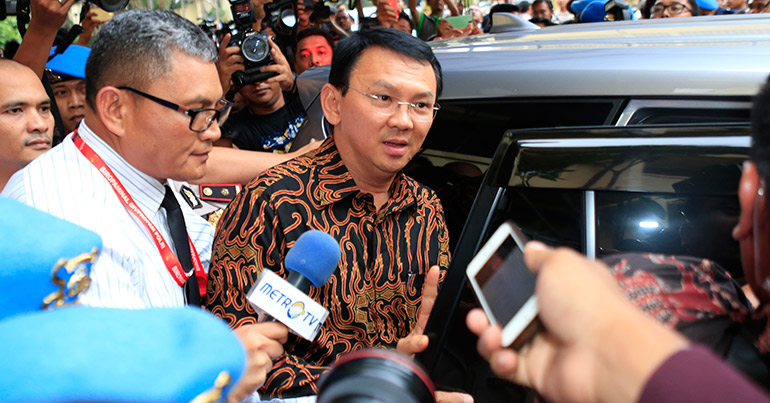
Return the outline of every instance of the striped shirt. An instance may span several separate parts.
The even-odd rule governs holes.
[[[103,249],[91,272],[92,284],[80,300],[82,304],[92,306],[126,308],[179,307],[184,305],[184,292],[168,271],[155,244],[147,230],[138,219],[126,209],[102,175],[77,149],[69,136],[62,144],[42,155],[12,176],[1,194],[96,232],[103,238]],[[87,127],[84,121],[80,126],[78,134],[108,165],[144,213],[153,223],[169,243],[173,243],[169,233],[165,210],[160,207],[164,194],[164,184],[138,170],[132,166]],[[199,254],[203,267],[208,269],[214,228],[195,213],[184,200],[180,201],[188,232]],[[41,248],[46,246],[45,234],[40,234]]]

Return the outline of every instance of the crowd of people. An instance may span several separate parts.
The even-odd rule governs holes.
[[[370,347],[389,348],[410,356],[425,350],[431,341],[423,332],[450,259],[449,238],[442,205],[435,192],[404,174],[403,169],[419,151],[436,115],[443,85],[441,66],[426,41],[488,32],[490,13],[509,12],[541,25],[618,19],[599,1],[581,0],[555,5],[548,0],[495,5],[487,13],[473,5],[460,26],[450,16],[462,16],[463,3],[428,0],[425,8],[380,0],[375,19],[363,15],[359,1],[356,27],[348,9],[296,4],[297,21],[292,38],[276,35],[268,40],[272,62],[258,67],[264,78],[239,84],[233,77],[247,68],[241,48],[227,45],[235,36],[225,32],[214,40],[197,25],[167,10],[128,10],[103,24],[85,19],[86,31],[76,45],[64,42],[56,36],[75,0],[31,0],[31,24],[13,59],[0,59],[0,187],[4,196],[91,230],[102,238],[102,247],[91,271],[91,282],[78,301],[84,306],[129,309],[201,307],[231,327],[246,352],[244,373],[229,390],[229,402],[255,397],[293,399],[316,395],[322,374],[344,354]],[[623,400],[722,396],[710,391],[718,387],[757,401],[768,397],[703,349],[691,347],[685,338],[645,317],[624,297],[606,267],[569,252],[532,244],[525,253],[530,267],[539,274],[537,294],[545,329],[521,352],[500,346],[499,331],[477,310],[468,317],[468,327],[481,336],[478,348],[499,375],[531,387],[552,400]],[[330,312],[315,341],[308,341],[290,333],[281,323],[264,322],[246,296],[262,270],[288,275],[283,260],[300,235],[309,230],[322,230],[338,240],[343,258],[327,284],[308,293]],[[770,298],[766,251],[770,251],[763,177],[768,177],[768,87],[755,109],[753,162],[746,164],[740,192],[742,215],[734,236],[742,242],[749,283],[762,302]],[[328,138],[295,148],[293,143],[306,118],[297,87],[297,74],[324,64],[332,66],[319,97],[332,132]],[[703,15],[709,0],[659,0],[627,10],[629,19]],[[765,6],[730,1],[714,6],[715,13],[763,12]],[[254,31],[274,32],[261,0],[254,0]],[[698,379],[685,371],[691,358],[714,372]],[[472,402],[466,393],[437,392],[438,402]],[[200,209],[205,201],[220,202],[224,208],[203,218]],[[691,385],[682,392],[664,381],[672,377]],[[597,321],[597,307],[614,307]],[[757,340],[765,336],[763,321]]]

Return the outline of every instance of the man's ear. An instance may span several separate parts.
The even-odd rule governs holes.
[[[332,85],[327,83],[323,87],[321,91],[321,104],[325,118],[333,126],[339,124],[340,120],[340,106],[342,94],[337,88]]]
[[[759,195],[765,191],[758,171],[754,162],[746,161],[743,166],[742,175],[739,184],[738,194],[740,207],[740,214],[739,221],[733,232],[733,236],[737,241],[753,235],[753,219],[755,212],[755,207],[760,208],[762,213],[766,213],[765,208],[764,195]],[[760,196],[763,200],[757,203],[756,198]]]
[[[128,94],[112,86],[105,86],[98,91],[95,99],[96,113],[103,125],[112,133],[118,136],[123,136],[126,132],[126,116],[128,105]]]

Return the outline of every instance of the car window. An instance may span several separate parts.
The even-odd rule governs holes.
[[[707,258],[720,264],[739,280],[743,278],[738,243],[732,238],[731,233],[738,220],[740,210],[737,197],[720,195],[705,196],[611,192],[596,192],[597,242],[596,256],[600,257],[619,252],[648,252],[669,255],[683,255]]]

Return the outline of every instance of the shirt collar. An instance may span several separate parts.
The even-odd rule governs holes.
[[[83,121],[79,126],[77,133],[102,159],[105,163],[114,173],[137,204],[148,217],[152,217],[159,209],[165,194],[164,184],[152,177],[140,171],[129,163],[97,135]]]
[[[363,195],[341,158],[333,138],[328,138],[315,152],[315,156],[309,155],[314,161],[312,177],[312,193],[319,206],[324,206],[332,204],[350,196]],[[417,199],[414,194],[416,183],[402,172],[399,172],[389,188],[390,198],[380,212],[380,215],[401,211],[414,204]]]

